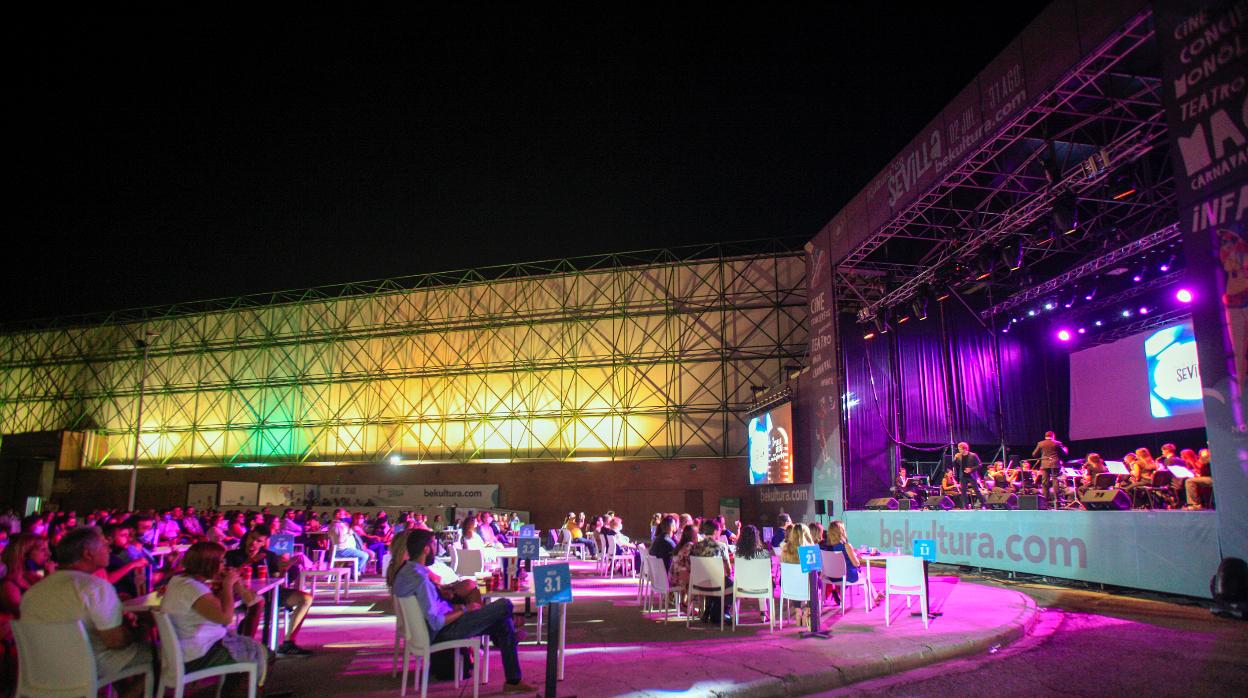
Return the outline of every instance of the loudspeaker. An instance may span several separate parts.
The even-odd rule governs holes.
[[[898,501],[895,499],[887,497],[882,497],[869,500],[864,507],[869,510],[896,510],[898,507]]]
[[[955,505],[952,499],[947,496],[934,495],[927,497],[923,504],[923,508],[931,510],[938,509],[947,511],[953,509]]]
[[[825,500],[825,511],[826,515],[831,517],[835,515],[834,506],[834,500]]]
[[[1018,509],[1023,510],[1047,510],[1049,506],[1048,500],[1039,495],[1022,495],[1018,497]]]
[[[815,506],[815,514],[821,516],[826,514],[826,509],[825,500],[817,499],[814,500]]]
[[[996,510],[1015,510],[1019,508],[1019,497],[1013,493],[1006,490],[994,490],[988,494],[987,499],[988,508]]]
[[[898,510],[909,510],[912,508],[913,502],[910,498],[903,498],[898,500]]]
[[[1123,511],[1131,509],[1131,499],[1127,493],[1118,489],[1105,489],[1103,490],[1089,490],[1081,497],[1080,501],[1087,510],[1100,510]]]

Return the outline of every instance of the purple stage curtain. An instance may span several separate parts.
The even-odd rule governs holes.
[[[912,320],[896,331],[902,423],[902,441],[914,444],[940,444],[948,442],[950,431],[950,406],[944,342],[939,332],[938,321],[934,314],[926,321],[920,322]]]
[[[954,379],[954,404],[955,442],[966,441],[972,444],[989,444],[999,442],[998,393],[998,369],[994,355],[992,335],[963,310],[949,318],[951,327],[950,358]]]
[[[887,494],[891,475],[889,456],[891,445],[888,433],[895,429],[895,393],[891,376],[889,343],[886,335],[868,341],[862,339],[862,327],[850,317],[843,317],[840,325],[845,373],[843,407],[845,430],[843,434],[847,449],[843,474],[847,508],[861,508],[869,499]],[[875,388],[870,384],[873,369]]]

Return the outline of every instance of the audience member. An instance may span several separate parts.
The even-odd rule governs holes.
[[[269,536],[264,529],[255,529],[247,534],[238,548],[225,553],[224,564],[231,569],[252,568],[254,577],[260,576],[259,568],[263,565],[263,574],[270,577],[297,575],[297,570],[292,564],[289,554],[279,555],[268,549]],[[310,655],[310,651],[298,646],[296,640],[314,600],[310,595],[296,588],[284,586],[278,588],[278,600],[280,607],[291,611],[292,615],[286,630],[286,638],[277,651],[279,656],[299,657]],[[248,637],[254,637],[264,610],[263,602],[250,605],[244,618],[239,625],[239,633]]]
[[[721,529],[716,519],[708,519],[703,521],[699,530],[701,539],[691,546],[689,557],[710,558],[719,558],[722,562],[725,579],[724,583],[726,602],[731,606],[732,572],[731,560],[726,543],[718,540]],[[721,615],[731,622],[731,616],[720,605],[720,599],[705,597],[706,601],[702,616],[702,622],[719,622]]]
[[[55,564],[50,561],[51,557],[47,539],[30,533],[19,533],[9,542],[0,556],[5,568],[5,575],[0,582],[0,614],[6,614],[12,618],[20,618],[20,606],[23,595],[35,584],[55,571]]]

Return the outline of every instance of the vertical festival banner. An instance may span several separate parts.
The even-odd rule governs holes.
[[[832,502],[832,510],[826,513],[831,517],[839,516],[844,510],[840,424],[840,395],[836,351],[836,315],[834,310],[832,272],[830,255],[834,237],[845,234],[844,227],[845,215],[839,215],[805,246],[808,299],[809,368],[802,381],[799,399],[806,436],[803,440],[811,463],[812,490],[815,498]]]
[[[1248,215],[1248,0],[1207,2],[1188,0],[1153,0],[1163,75],[1163,95],[1169,127],[1171,159],[1175,173],[1180,224],[1183,228],[1188,282],[1195,295],[1193,314],[1218,516],[1219,541],[1223,556],[1248,558],[1248,437],[1245,432],[1245,381],[1248,377],[1248,238],[1244,226]]]

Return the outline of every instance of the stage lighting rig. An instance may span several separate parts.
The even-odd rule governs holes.
[[[1054,200],[1051,215],[1051,220],[1055,234],[1070,235],[1078,229],[1079,221],[1077,199],[1074,193],[1069,191],[1060,195]]]
[[[1022,268],[1024,261],[1024,247],[1022,239],[1018,239],[1002,247],[1000,254],[1001,261],[1011,272],[1016,271]]]

